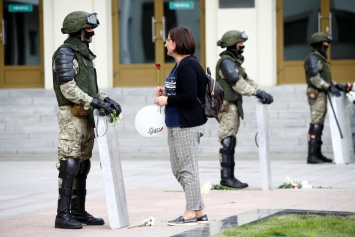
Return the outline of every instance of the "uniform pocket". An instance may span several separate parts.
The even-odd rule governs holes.
[[[316,89],[312,87],[308,87],[307,92],[307,96],[309,99],[314,100],[318,98],[319,90]]]
[[[220,113],[223,112],[227,112],[229,109],[229,102],[225,100],[224,99],[221,110],[220,109]]]

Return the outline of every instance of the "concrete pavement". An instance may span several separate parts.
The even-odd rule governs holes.
[[[102,176],[97,153],[92,160],[92,166],[87,183],[87,210],[93,215],[104,218],[106,224],[102,226],[85,226],[79,230],[54,229],[54,222],[56,211],[57,189],[57,177],[58,173],[55,167],[56,155],[0,155],[0,236],[7,236],[118,236],[150,236],[155,237],[176,235],[195,227],[181,226],[167,226],[166,222],[177,217],[182,214],[185,204],[184,192],[171,173],[168,155],[126,156],[121,156],[122,166],[126,192],[130,226],[139,225],[146,217],[153,216],[156,221],[154,226],[148,227],[124,228],[111,230],[109,226]],[[211,233],[218,233],[218,223],[225,218],[252,210],[267,209],[295,209],[355,212],[355,164],[341,165],[330,164],[314,165],[309,165],[305,163],[306,156],[294,155],[271,154],[272,191],[264,191],[260,189],[261,183],[258,158],[257,154],[244,154],[236,157],[236,177],[250,185],[248,189],[228,191],[224,190],[212,190],[203,196],[206,207],[205,211],[210,219]],[[216,185],[219,181],[219,163],[215,157],[204,156],[199,158],[200,178],[202,184],[209,182]],[[307,180],[314,188],[310,189],[276,189],[287,177],[303,180]],[[207,236],[190,232],[187,236]]]

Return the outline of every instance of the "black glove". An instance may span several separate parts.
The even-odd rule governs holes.
[[[118,116],[122,111],[121,107],[117,102],[113,100],[108,97],[107,96],[104,100],[105,102],[109,104],[111,108],[113,108],[116,112],[116,116]]]
[[[339,90],[333,85],[330,85],[329,90],[334,96],[339,97],[341,96],[341,94]]]
[[[256,97],[264,104],[271,104],[273,101],[273,97],[269,94],[262,90],[260,90],[256,92]]]
[[[347,88],[348,88],[347,84],[335,84],[335,87],[339,90],[344,92],[348,92]]]
[[[91,106],[100,110],[104,110],[105,114],[107,115],[111,114],[112,110],[112,109],[108,103],[101,101],[97,98],[94,98],[91,103]]]

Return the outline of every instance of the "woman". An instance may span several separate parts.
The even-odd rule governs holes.
[[[181,185],[185,192],[186,206],[184,213],[176,219],[168,222],[168,225],[195,225],[198,223],[206,223],[208,220],[207,215],[203,214],[204,205],[201,194],[198,170],[198,164],[197,157],[199,146],[200,138],[203,134],[203,125],[208,121],[201,107],[197,100],[197,97],[204,102],[207,79],[204,71],[194,55],[196,46],[191,30],[185,27],[179,27],[170,30],[165,45],[167,49],[167,54],[175,59],[176,63],[166,80],[164,88],[158,86],[156,90],[156,96],[154,103],[161,106],[165,106],[165,122],[168,129],[168,143],[170,154],[170,160],[173,174]]]

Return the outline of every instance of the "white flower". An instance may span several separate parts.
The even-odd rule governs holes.
[[[351,91],[346,94],[346,95],[351,103],[354,103],[355,101],[355,92],[353,91]]]
[[[130,228],[140,227],[149,226],[153,226],[155,222],[155,218],[151,216],[143,220],[143,222],[139,225],[131,226],[127,228],[131,229]]]
[[[150,226],[153,226],[155,223],[155,218],[151,216],[149,217],[148,218],[148,224],[146,225]]]
[[[289,183],[290,182],[290,178],[288,177],[285,178],[285,183]]]
[[[109,116],[109,119],[110,123],[114,123],[119,124],[121,119],[122,119],[122,113],[121,113],[117,116],[116,117],[116,112],[114,109]]]
[[[302,188],[309,189],[310,188],[311,190],[312,186],[313,185],[307,184],[309,183],[305,180],[303,181],[302,182]]]
[[[206,183],[203,185],[202,184],[201,190],[201,194],[205,194],[209,193],[209,192],[212,188],[212,184],[208,182]]]
[[[155,221],[154,217],[148,217],[148,218],[144,220],[140,226],[153,226]]]

